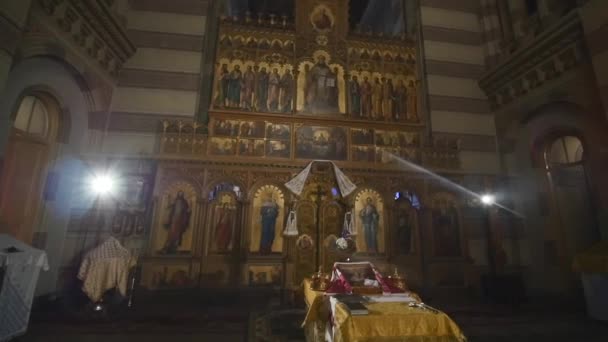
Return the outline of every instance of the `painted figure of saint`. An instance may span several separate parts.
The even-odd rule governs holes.
[[[349,102],[350,114],[354,117],[361,117],[361,91],[357,76],[352,76],[352,77],[349,83]]]
[[[294,79],[289,69],[287,69],[284,74],[281,78],[280,82],[281,94],[281,100],[280,100],[282,112],[291,112],[292,108],[292,103],[294,92]]]
[[[219,107],[225,107],[227,98],[230,75],[227,64],[222,64],[221,68],[218,75],[217,90],[217,94],[215,102],[215,105]]]
[[[374,83],[372,87],[372,119],[381,119],[382,117],[383,90],[382,84],[381,84],[379,79],[375,77]]]
[[[405,85],[403,80],[399,80],[399,82],[395,91],[395,120],[405,120],[407,117],[407,95],[408,97],[407,89]]]
[[[337,75],[335,68],[333,73],[325,61],[325,57],[321,55],[318,59],[318,61],[310,70],[306,76],[307,81],[306,88],[307,90],[306,99],[312,112],[338,112],[337,104],[338,102],[337,96],[338,92]]]
[[[262,204],[260,212],[261,218],[261,228],[262,228],[260,244],[260,254],[267,254],[271,253],[273,243],[275,238],[275,234],[276,220],[279,214],[279,207],[274,198],[270,197]]]
[[[280,91],[280,77],[278,73],[278,69],[274,68],[271,73],[268,80],[268,106],[271,111],[276,111],[278,110]]]
[[[360,89],[361,95],[361,110],[362,116],[366,118],[370,118],[372,105],[372,85],[368,82],[368,77],[364,77],[364,79]]]
[[[265,67],[262,67],[257,76],[256,90],[255,93],[257,105],[257,111],[266,111],[267,109],[268,94],[269,76],[267,72]]]
[[[419,120],[417,110],[417,92],[416,87],[414,83],[414,81],[410,80],[409,83],[407,91],[407,106],[408,104],[407,117],[408,121],[417,121]]]
[[[215,228],[216,244],[218,251],[223,252],[228,251],[232,242],[232,238],[233,234],[232,229],[232,210],[229,206],[229,203],[224,203],[217,210],[218,219]]]
[[[314,101],[315,93],[314,95],[312,84],[312,74],[310,71],[310,67],[307,63],[304,66],[304,80],[305,80],[303,89],[304,99],[304,110],[306,111],[310,111],[311,109],[311,101]]]
[[[391,118],[393,111],[393,87],[392,80],[388,79],[382,78],[382,99],[383,97],[382,105],[383,119],[388,122]]]
[[[397,247],[396,245],[398,254],[406,255],[411,253],[412,249],[413,218],[412,215],[411,210],[403,208],[398,212],[397,227],[398,232]]]
[[[364,233],[365,240],[367,247],[367,251],[370,253],[377,253],[377,232],[379,221],[379,214],[376,207],[372,202],[372,200],[369,196],[364,207],[360,212],[359,215],[362,221]]]
[[[169,212],[167,220],[164,224],[164,228],[168,230],[167,238],[161,252],[166,254],[175,253],[182,242],[183,233],[188,229],[191,212],[188,202],[184,197],[183,191],[178,191],[176,198],[168,207]]]
[[[461,255],[460,234],[458,215],[457,211],[453,204],[448,205],[445,201],[442,201],[437,209],[433,210],[433,224],[434,230],[435,252],[436,256],[457,257]]]
[[[245,109],[251,109],[252,107],[253,96],[255,85],[255,80],[256,76],[253,71],[251,66],[248,66],[246,71],[243,76],[242,82],[241,97],[241,107]]]
[[[240,101],[242,81],[242,73],[239,65],[236,65],[230,74],[229,80],[228,91],[228,101],[230,107],[237,107],[240,105]]]
[[[338,77],[339,71],[337,67],[334,67],[333,71],[328,74],[327,83],[328,100],[329,110],[333,112],[338,112],[339,110],[338,99],[339,101],[338,81]]]
[[[313,23],[316,29],[321,31],[330,29],[332,25],[332,21],[328,14],[327,14],[325,9],[322,9],[319,13],[315,15],[313,19]]]

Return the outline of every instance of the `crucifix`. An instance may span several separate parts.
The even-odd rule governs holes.
[[[321,235],[320,226],[320,211],[321,205],[323,198],[327,192],[322,189],[321,185],[317,185],[317,190],[311,194],[315,197],[316,211],[316,231],[315,244],[316,248],[315,261],[315,269],[319,269],[320,265],[320,233]]]

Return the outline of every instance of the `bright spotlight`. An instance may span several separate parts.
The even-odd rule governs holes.
[[[485,194],[481,196],[480,199],[482,203],[483,204],[487,206],[491,205],[495,203],[495,199],[494,195],[489,194]]]
[[[115,186],[115,182],[112,176],[107,174],[103,174],[99,175],[96,175],[91,178],[89,186],[93,194],[102,196],[110,194],[114,191]]]

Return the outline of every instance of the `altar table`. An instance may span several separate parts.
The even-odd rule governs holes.
[[[32,247],[6,234],[0,234],[0,266],[3,270],[3,277],[0,281],[0,342],[8,341],[25,333],[28,326],[31,308],[38,279],[41,270],[47,271],[49,267],[46,252]]]
[[[368,315],[361,315],[351,316],[348,310],[341,302],[335,306],[333,325],[331,325],[329,297],[322,292],[313,291],[310,287],[310,279],[303,281],[305,301],[309,309],[303,324],[308,341],[319,341],[332,340],[336,342],[400,341],[405,342],[460,342],[467,341],[460,329],[452,319],[443,312],[435,313],[417,308],[409,307],[406,303],[388,302],[366,303],[369,313]],[[412,293],[413,298],[419,298]]]

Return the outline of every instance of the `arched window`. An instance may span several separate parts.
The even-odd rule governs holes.
[[[19,130],[40,137],[46,137],[48,133],[49,120],[47,108],[41,100],[34,96],[26,96],[22,99],[15,117],[14,127]]]
[[[582,143],[579,138],[572,136],[562,136],[552,142],[549,146],[545,154],[545,160],[547,168],[558,166],[566,166],[583,162],[584,151]]]

